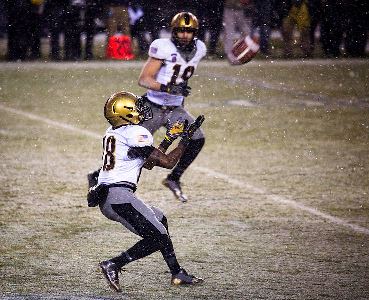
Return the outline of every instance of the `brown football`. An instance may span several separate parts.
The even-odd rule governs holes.
[[[239,64],[243,64],[247,63],[253,59],[256,55],[258,52],[260,47],[259,44],[258,38],[247,35],[248,36],[243,36],[239,39],[235,43],[232,48],[232,53],[234,56],[235,63]]]

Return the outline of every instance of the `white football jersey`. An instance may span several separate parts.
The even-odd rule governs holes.
[[[162,84],[167,84],[171,83],[178,84],[189,79],[192,76],[200,61],[206,54],[206,46],[202,41],[195,39],[196,49],[196,53],[188,62],[183,58],[174,43],[168,38],[161,38],[153,41],[150,46],[149,52],[149,56],[158,59],[163,60],[164,62],[157,75],[156,81]],[[184,97],[180,95],[173,95],[163,92],[148,89],[147,96],[149,100],[160,105],[173,106],[178,106],[182,105]]]
[[[153,146],[153,137],[147,129],[139,125],[125,125],[127,126],[122,126],[116,129],[109,127],[106,131],[103,141],[103,165],[100,171],[98,179],[98,183],[110,184],[124,181],[137,184],[140,173],[145,160],[139,157],[135,158],[131,158],[128,156],[128,152],[131,147],[138,147]]]

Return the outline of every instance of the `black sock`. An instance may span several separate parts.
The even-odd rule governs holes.
[[[162,255],[170,270],[171,274],[177,274],[181,269],[176,257],[170,237],[167,235],[162,234],[159,242],[155,237],[154,239],[148,238],[143,239],[138,242],[132,247],[125,252],[124,252],[119,256],[112,258],[111,261],[114,262],[119,269],[131,262],[140,259],[149,255],[155,252],[160,249]]]
[[[178,262],[176,257],[175,252],[167,253],[163,253],[165,252],[161,251],[164,259],[168,266],[172,275],[178,274],[181,269],[181,268]]]
[[[125,265],[133,261],[140,259],[149,255],[159,250],[160,246],[154,239],[146,238],[143,239],[139,241],[133,246],[125,252],[124,252],[119,256],[116,257],[110,260],[113,262],[117,265],[118,268],[122,268]]]
[[[184,153],[180,159],[176,166],[171,173],[166,177],[170,180],[178,182],[180,178],[184,172],[190,165],[195,159],[200,152],[203,146],[204,146],[205,140],[206,139],[202,138],[195,140],[191,140]]]
[[[125,252],[118,256],[111,259],[111,261],[115,263],[119,269],[125,265],[135,260],[142,258],[151,254],[159,250],[160,246],[156,240],[151,238],[145,238],[137,242],[134,246],[133,246]],[[164,214],[160,222],[165,226],[169,237],[168,224],[167,219]]]
[[[117,268],[120,269],[125,265],[134,260],[126,253],[128,252],[122,252],[122,254],[118,256],[111,259],[109,260],[116,264]]]
[[[169,231],[167,219],[164,215],[162,219],[160,222],[164,225],[167,230],[168,236],[169,237],[165,239],[166,241],[164,247],[161,251],[162,255],[168,266],[170,270],[173,275],[178,273],[180,270],[180,266],[178,262],[176,257],[171,239],[169,233]]]
[[[172,242],[169,236],[165,235],[163,235],[162,240],[162,246],[163,246],[160,250],[162,254],[164,259],[168,266],[172,275],[173,275],[177,274],[180,270],[181,269],[176,257],[173,246]]]

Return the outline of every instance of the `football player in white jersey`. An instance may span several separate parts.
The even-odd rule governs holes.
[[[199,27],[199,23],[196,17],[192,13],[186,12],[182,12],[175,15],[172,20],[171,25],[172,34],[170,38],[162,38],[154,40],[150,46],[149,53],[149,57],[141,72],[139,79],[139,85],[148,89],[147,94],[143,96],[147,103],[152,109],[154,117],[149,121],[143,124],[152,134],[157,131],[160,127],[165,126],[168,120],[172,123],[179,119],[186,119],[190,122],[193,122],[193,118],[184,108],[184,98],[190,94],[190,88],[188,85],[188,81],[194,73],[200,61],[206,54],[206,48],[205,44],[196,38]],[[180,178],[184,172],[195,159],[203,147],[205,140],[203,132],[198,130],[191,141],[190,147],[188,147],[176,166],[162,183],[171,190],[177,198],[183,202],[187,202],[187,197],[182,191],[180,184]]]
[[[204,120],[203,116],[199,116],[190,126],[185,122],[176,122],[168,128],[164,139],[158,148],[153,147],[153,138],[150,132],[139,124],[152,119],[152,112],[149,106],[146,106],[141,98],[127,92],[119,92],[111,96],[107,101],[104,107],[104,115],[111,125],[106,131],[103,141],[102,167],[98,177],[98,184],[90,189],[87,198],[89,206],[99,206],[103,215],[112,220],[120,223],[133,233],[143,238],[130,248],[116,257],[103,261],[99,265],[111,288],[118,292],[121,291],[118,274],[122,267],[133,261],[143,258],[155,252],[160,251],[172,274],[171,282],[173,285],[192,284],[200,283],[202,279],[187,273],[178,263],[169,233],[167,220],[161,210],[147,205],[134,194],[142,167],[149,169],[157,166],[170,169],[174,167],[187,148],[190,147],[193,136]],[[167,154],[164,153],[177,137],[182,137],[177,147]]]

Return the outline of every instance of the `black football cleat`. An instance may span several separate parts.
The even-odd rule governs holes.
[[[173,193],[177,199],[184,203],[185,201],[186,203],[188,199],[186,195],[182,192],[180,184],[178,181],[169,180],[168,178],[167,178],[162,181],[163,185],[170,189]]]
[[[110,287],[117,292],[121,292],[122,291],[119,283],[118,272],[119,270],[114,263],[108,260],[109,261],[104,261],[99,263],[100,268],[106,279],[107,280]]]
[[[88,187],[89,189],[94,186],[97,185],[98,181],[98,177],[99,175],[100,169],[89,173],[88,173],[87,177],[88,183]]]
[[[175,275],[173,275],[171,280],[171,284],[176,286],[181,285],[192,285],[197,284],[203,282],[203,279],[187,273],[184,269],[181,269],[180,272]]]

